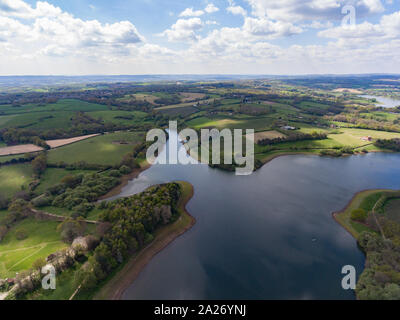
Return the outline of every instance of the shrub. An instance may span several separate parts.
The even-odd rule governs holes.
[[[132,171],[131,168],[125,165],[124,165],[119,168],[119,172],[124,175],[127,174],[128,174]]]
[[[367,218],[368,214],[364,209],[360,208],[356,209],[351,212],[351,219],[355,221],[365,222]]]
[[[25,239],[28,238],[28,235],[25,229],[20,229],[16,231],[16,236],[17,240],[21,240],[20,241]]]

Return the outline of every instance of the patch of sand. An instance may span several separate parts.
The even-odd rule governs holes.
[[[184,92],[179,94],[183,97],[182,101],[185,102],[194,100],[199,99],[203,99],[206,95],[202,93],[188,93]]]
[[[359,90],[355,89],[347,88],[338,88],[332,91],[335,92],[341,92],[341,93],[345,92],[357,94],[362,94],[363,92]]]

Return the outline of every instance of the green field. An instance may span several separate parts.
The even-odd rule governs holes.
[[[84,161],[91,164],[112,165],[116,165],[122,160],[123,156],[131,151],[134,145],[144,140],[144,133],[136,132],[118,132],[103,135],[51,150],[48,156],[48,162],[53,164],[61,162],[64,162],[68,164]]]
[[[107,110],[109,111],[100,111],[88,112],[87,114],[92,117],[96,119],[101,119],[106,122],[112,122],[114,123],[127,125],[135,123],[143,122],[145,117],[147,116],[147,114],[143,112],[137,111],[120,111],[118,110],[114,111]]]
[[[17,107],[6,105],[0,106],[0,111],[2,115],[0,118],[0,128],[19,127],[23,128],[40,129],[67,128],[72,125],[71,118],[78,111],[82,112],[103,111],[108,110],[107,106],[82,101],[73,99],[64,99],[52,104],[41,105],[29,104]]]
[[[30,164],[18,164],[14,165],[11,165],[0,167],[0,194],[5,195],[3,196],[11,197],[15,192],[20,191],[22,187],[28,187],[29,183],[33,181],[33,174],[32,169]]]
[[[15,277],[17,271],[19,272],[30,269],[33,262],[40,258],[45,258],[52,253],[66,247],[65,243],[61,242],[60,234],[56,229],[58,225],[58,222],[46,221],[39,221],[32,219],[26,219],[14,226],[7,234],[0,244],[0,278]],[[28,237],[23,240],[17,240],[16,235],[17,231],[22,229],[27,233]]]
[[[44,174],[42,174],[40,181],[40,183],[35,190],[36,193],[39,194],[43,193],[48,188],[58,183],[62,180],[62,178],[68,175],[74,175],[82,173],[89,173],[93,171],[75,170],[73,170],[73,171],[60,168],[47,168]]]

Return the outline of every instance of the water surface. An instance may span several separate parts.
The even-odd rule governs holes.
[[[378,103],[377,102],[377,106],[378,106],[386,108],[393,108],[399,106],[400,106],[400,100],[398,99],[394,99],[386,97],[378,96],[366,95],[362,95],[361,97],[369,99],[376,99]]]
[[[123,299],[354,299],[354,293],[341,288],[341,267],[349,264],[356,267],[358,274],[362,272],[364,264],[364,256],[358,248],[355,240],[339,225],[332,218],[331,212],[341,210],[358,190],[372,188],[400,188],[400,154],[369,154],[342,158],[329,158],[314,156],[286,156],[275,159],[253,174],[245,177],[213,169],[203,165],[154,165],[125,187],[120,196],[126,196],[140,192],[151,185],[178,180],[188,181],[194,185],[195,195],[186,208],[197,220],[197,224],[155,257],[123,295]]]

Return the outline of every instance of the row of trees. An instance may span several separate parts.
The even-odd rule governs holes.
[[[400,152],[400,139],[396,138],[394,139],[378,139],[374,144],[375,146],[380,148],[385,149],[391,150],[396,152]]]
[[[291,142],[309,140],[320,140],[327,139],[327,134],[322,132],[313,132],[310,134],[298,132],[296,133],[292,133],[288,135],[285,137],[279,137],[271,139],[267,138],[258,141],[257,144],[262,145],[271,145],[284,142]]]
[[[103,207],[107,210],[102,214],[101,219],[106,222],[110,223],[112,226],[103,238],[99,246],[97,247],[87,263],[76,273],[75,278],[76,285],[80,285],[83,290],[94,288],[98,283],[106,278],[116,267],[122,263],[133,253],[152,241],[154,232],[160,225],[164,225],[172,222],[178,217],[177,204],[181,193],[180,186],[175,183],[167,184],[153,187],[142,193],[128,198],[121,199],[108,203],[103,203]]]

